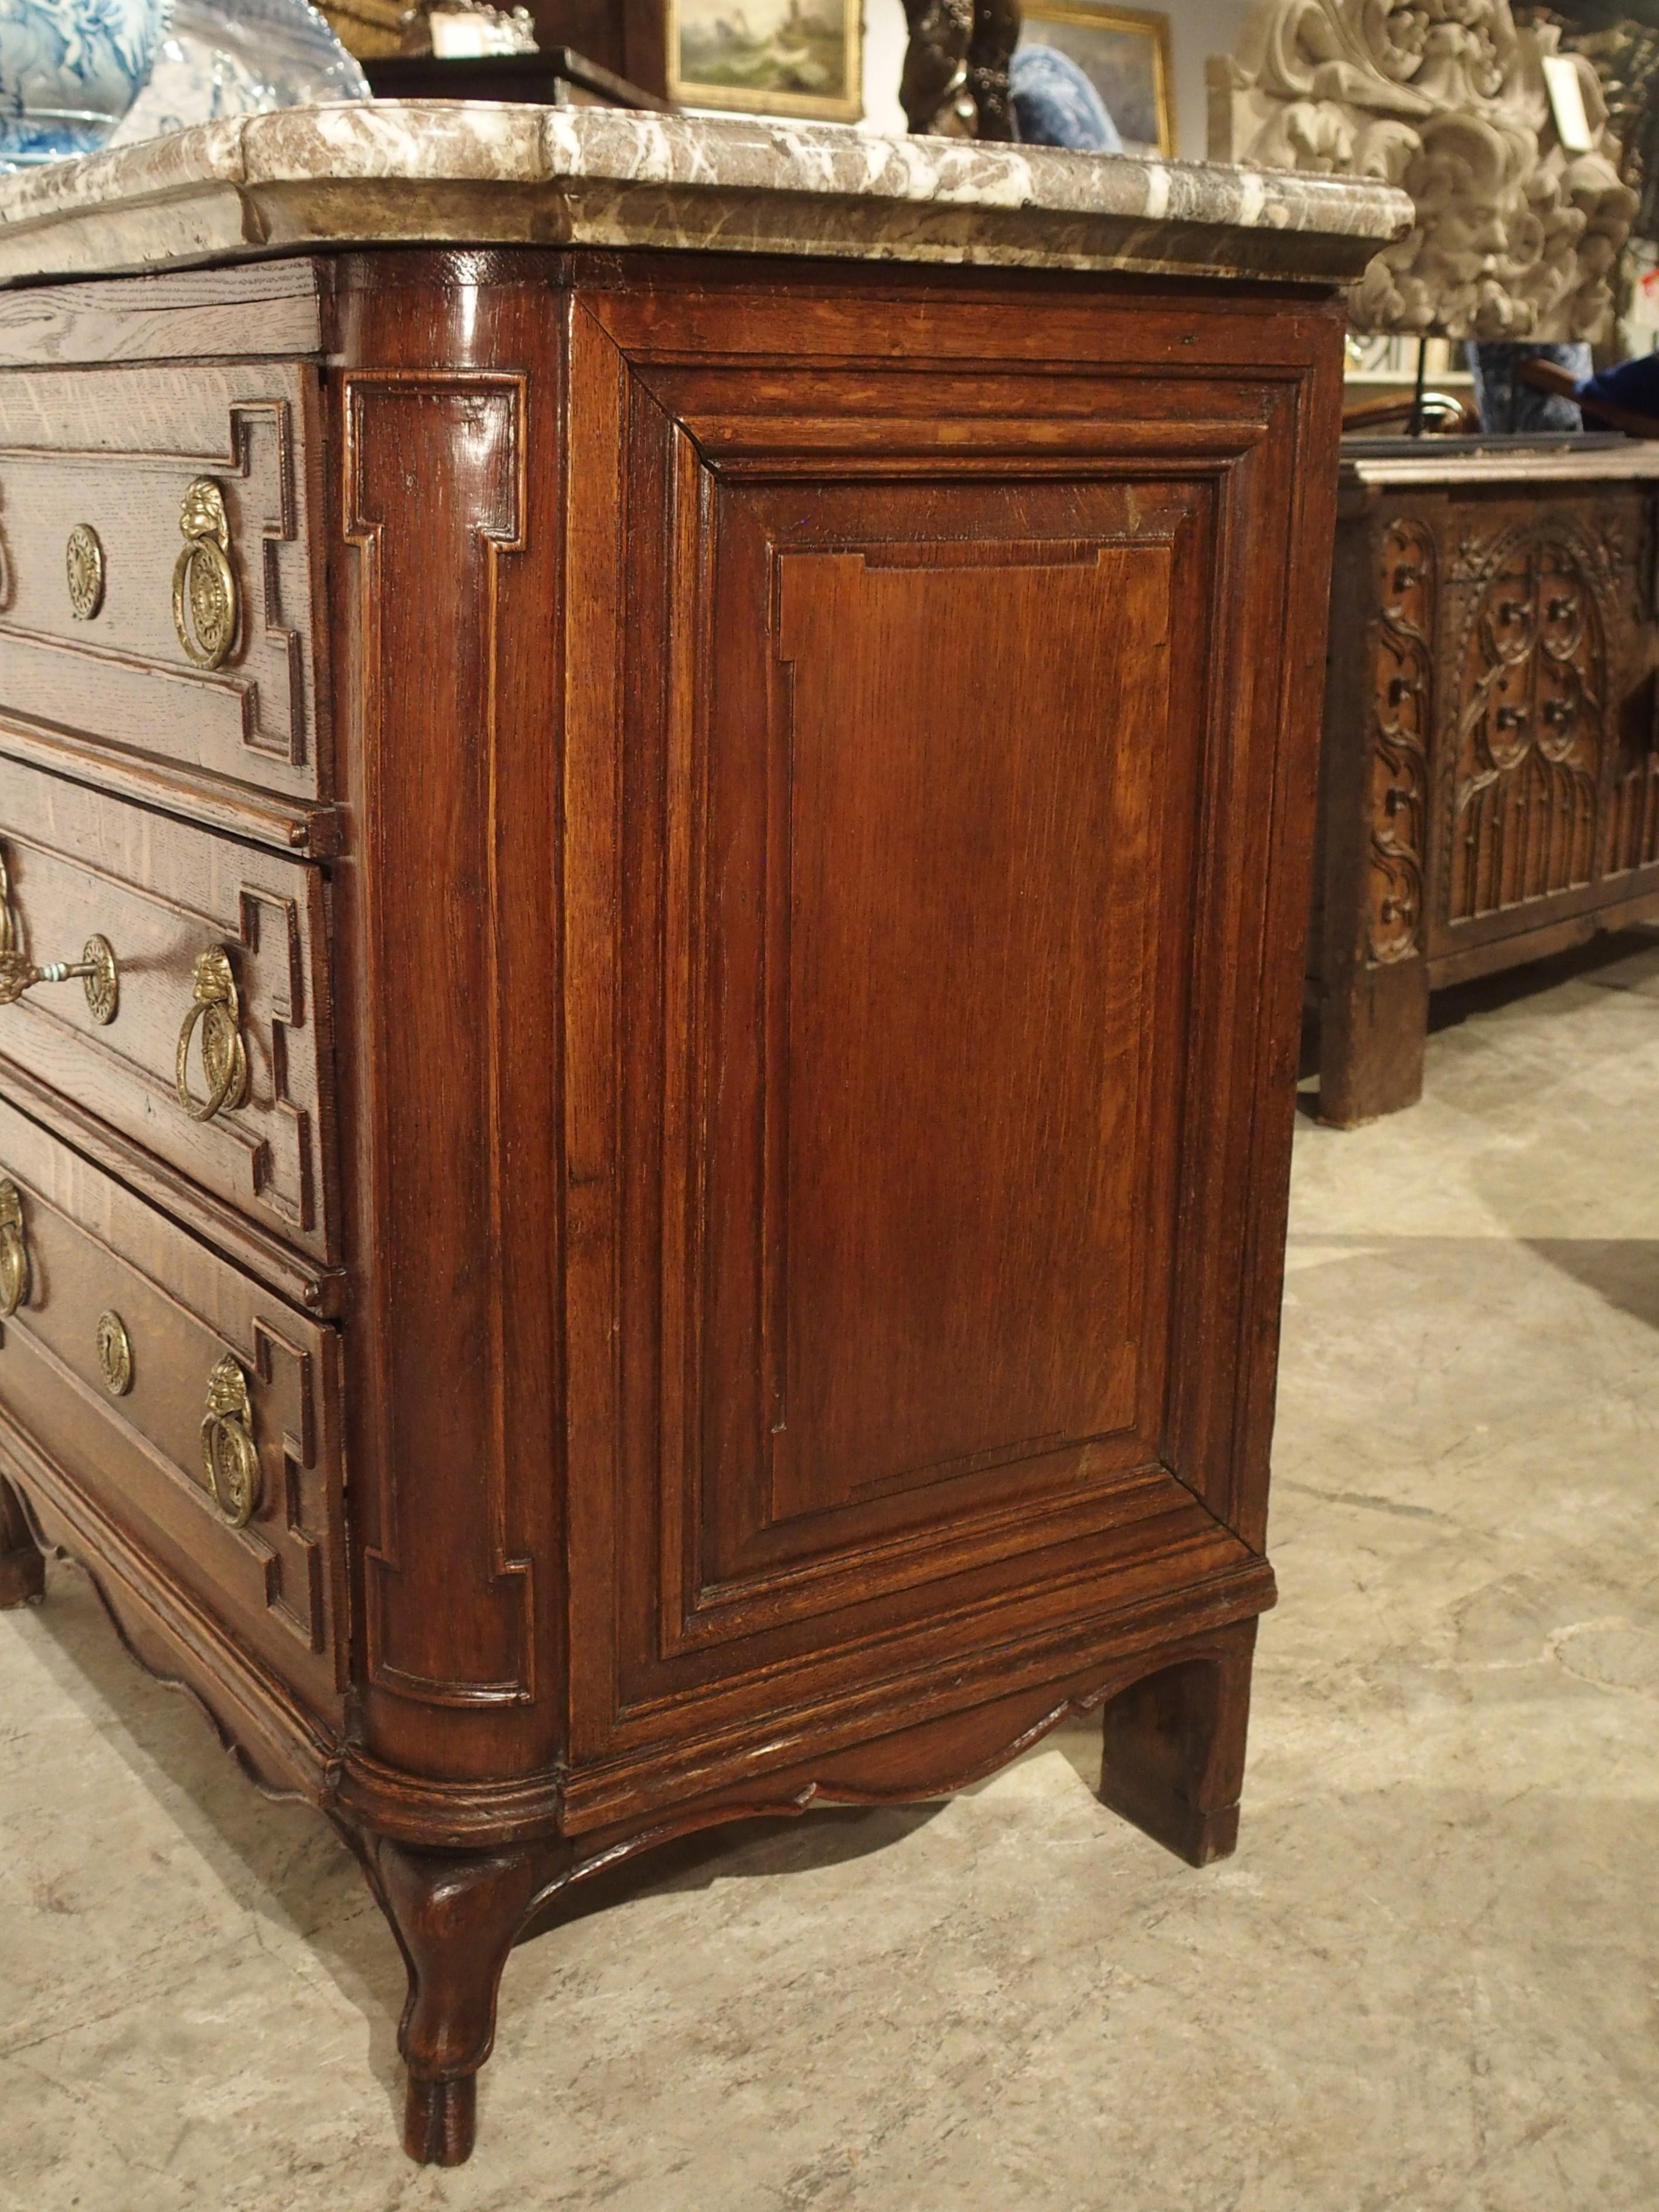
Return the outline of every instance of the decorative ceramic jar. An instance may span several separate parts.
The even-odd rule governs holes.
[[[88,152],[100,148],[133,104],[148,77],[167,22],[170,0],[0,0],[0,167],[15,167]]]
[[[212,119],[292,106],[312,106],[369,98],[368,82],[309,0],[173,0],[171,17],[147,84],[109,143],[131,143]]]

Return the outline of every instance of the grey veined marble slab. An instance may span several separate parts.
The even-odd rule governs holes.
[[[1369,182],[928,138],[890,139],[840,125],[649,116],[624,111],[429,101],[349,104],[245,117],[0,179],[0,282],[178,266],[265,252],[379,243],[525,243],[692,249],[860,258],[1272,276],[1323,283],[1353,280],[1380,246],[1410,226],[1412,204],[1395,190]]]

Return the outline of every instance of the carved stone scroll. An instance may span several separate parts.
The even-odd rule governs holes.
[[[1415,201],[1419,220],[1407,237],[1376,255],[1351,296],[1354,329],[1534,342],[1596,338],[1607,329],[1613,307],[1612,273],[1636,207],[1636,195],[1620,179],[1604,96],[1594,65],[1582,56],[1557,54],[1558,27],[1516,28],[1507,0],[1259,0],[1233,55],[1209,58],[1210,155],[1249,166],[1376,179],[1402,186]],[[1583,94],[1589,146],[1577,151],[1562,142],[1547,88],[1546,60],[1569,64]]]

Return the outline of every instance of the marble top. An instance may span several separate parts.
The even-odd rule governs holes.
[[[1370,486],[1487,484],[1523,481],[1528,489],[1553,483],[1659,477],[1659,440],[1593,435],[1578,443],[1547,444],[1547,434],[1538,434],[1535,444],[1494,445],[1481,450],[1475,441],[1443,440],[1430,435],[1413,442],[1417,450],[1343,451],[1341,468],[1345,483]]]
[[[0,283],[190,265],[265,253],[385,243],[642,246],[894,260],[1265,276],[1324,284],[1353,280],[1381,245],[1410,228],[1411,202],[1375,182],[923,137],[887,138],[847,126],[471,102],[363,102],[287,111],[210,123],[170,137],[0,178]]]

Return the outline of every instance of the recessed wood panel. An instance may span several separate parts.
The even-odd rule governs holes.
[[[618,670],[615,694],[583,688],[573,709],[566,813],[572,987],[583,1018],[570,1032],[573,1384],[597,1409],[613,1379],[615,1423],[572,1428],[572,1656],[581,1755],[617,1755],[685,1698],[716,1727],[761,1673],[783,1668],[800,1695],[827,1693],[870,1639],[941,1634],[947,1614],[993,1642],[1112,1583],[1130,1527],[1165,1526],[1146,1589],[1250,1553],[1216,1508],[1238,1475],[1231,1443],[1258,1351],[1237,1334],[1250,1246],[1249,1130],[1233,1111],[1259,1029],[1255,986],[1283,671],[1265,645],[1287,572],[1270,554],[1290,453],[1283,390],[1253,370],[1183,387],[1180,423],[1134,380],[1083,364],[1080,328],[1063,373],[959,365],[970,319],[995,352],[993,318],[940,310],[936,336],[957,362],[947,379],[892,366],[863,325],[823,310],[824,361],[764,369],[684,358],[662,313],[629,304],[608,334],[576,318],[570,524],[580,647]],[[615,963],[592,967],[586,932],[616,912]]]
[[[703,522],[671,569],[669,630],[700,647],[670,662],[662,923],[666,966],[664,1316],[670,1355],[659,1473],[664,1583],[657,1632],[665,1653],[726,1641],[781,1604],[803,1619],[834,1608],[848,1556],[885,1543],[882,1579],[895,1590],[940,1572],[1018,1501],[1023,1522],[996,1548],[1036,1549],[1115,1484],[1158,1465],[1179,1058],[1179,950],[1187,933],[1200,708],[1190,662],[1176,682],[1168,647],[1179,605],[1197,618],[1206,501],[1201,490],[1098,483],[1082,496],[1010,483],[873,486],[829,479],[803,497],[738,475],[679,503]]]
[[[752,1443],[769,1457],[772,1519],[805,1516],[999,1463],[1029,1461],[1133,1425],[1135,1372],[1134,1197],[1145,1171],[1136,1123],[1146,1072],[1144,892],[1152,782],[1144,766],[1165,749],[1170,549],[1165,543],[963,560],[951,544],[781,557],[777,656],[787,670],[781,744],[769,764],[788,794],[785,849],[769,853],[766,1129],[764,1419]],[[749,1049],[743,1023],[729,1020],[722,1055]],[[711,1212],[732,1232],[716,1182]]]

